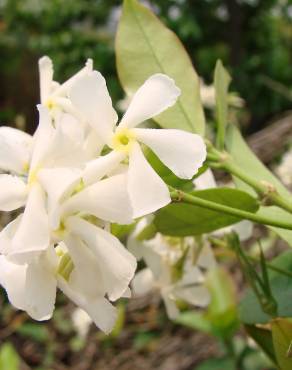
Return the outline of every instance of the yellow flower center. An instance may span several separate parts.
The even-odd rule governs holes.
[[[117,129],[112,141],[112,146],[114,150],[117,150],[122,151],[128,153],[136,140],[136,136],[132,129],[130,130],[126,128],[122,129]]]
[[[27,162],[26,161],[23,165],[23,171],[24,173],[28,173],[29,169],[29,163]]]
[[[74,268],[74,264],[68,252],[64,252],[61,248],[57,246],[55,249],[58,256],[60,258],[57,271],[57,274],[61,275],[66,281],[68,281],[72,272]]]
[[[56,107],[56,103],[51,99],[48,99],[45,103],[44,105],[50,110],[51,110]]]

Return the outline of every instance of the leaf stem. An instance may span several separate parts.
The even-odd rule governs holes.
[[[292,214],[292,200],[282,196],[278,193],[274,185],[265,181],[260,181],[253,177],[249,175],[238,166],[234,161],[232,157],[229,153],[222,151],[217,150],[210,142],[207,143],[208,151],[208,155],[207,159],[211,161],[210,166],[215,168],[219,168],[228,172],[234,176],[238,178],[253,188],[261,197],[263,202],[267,205],[274,205],[287,211]]]
[[[292,222],[286,222],[268,217],[254,213],[248,212],[240,209],[234,208],[197,197],[179,190],[169,187],[170,191],[170,195],[173,201],[177,202],[184,201],[184,202],[212,210],[218,211],[227,214],[232,215],[241,219],[245,219],[261,224],[277,227],[284,229],[292,230]]]

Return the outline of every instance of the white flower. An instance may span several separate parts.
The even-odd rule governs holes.
[[[286,186],[291,186],[292,184],[292,151],[291,149],[283,155],[280,165],[276,168],[276,172],[280,178]]]
[[[39,61],[39,70],[40,90],[41,104],[47,107],[55,118],[62,110],[66,112],[72,113],[76,113],[67,97],[68,92],[76,80],[91,71],[93,67],[93,63],[91,59],[88,59],[84,67],[78,72],[66,81],[61,84],[53,80],[53,75],[54,73],[52,60],[47,56],[43,56]]]
[[[76,308],[73,312],[71,316],[73,325],[76,331],[81,338],[85,339],[92,323],[92,321],[89,315],[83,310],[79,308]]]
[[[82,145],[74,139],[74,117],[71,121],[68,115],[57,127],[53,127],[48,111],[43,107],[39,105],[40,117],[39,125],[33,137],[17,130],[4,127],[0,128],[0,139],[2,143],[0,155],[0,169],[8,173],[0,174],[0,211],[11,211],[21,207],[25,207],[24,212],[12,242],[12,249],[15,253],[26,254],[30,259],[33,254],[48,248],[50,240],[50,233],[48,221],[48,214],[54,214],[66,190],[80,179],[81,168],[88,158],[88,154]],[[48,207],[45,190],[51,185]],[[72,122],[71,137],[64,127]],[[47,171],[51,173],[51,178],[46,178]],[[47,180],[45,186],[42,180]]]
[[[21,215],[5,227],[0,234],[0,243],[2,256],[0,258],[0,282],[6,290],[10,301],[14,306],[25,311],[36,320],[44,320],[50,318],[53,312],[57,285],[73,302],[85,310],[98,327],[107,333],[111,331],[116,318],[116,310],[109,302],[128,295],[128,286],[134,275],[136,267],[136,260],[113,235],[104,229],[108,224],[97,218],[89,222],[82,214],[65,217],[62,213],[62,222],[58,230],[53,231],[52,238],[44,242],[50,244],[43,250],[38,249],[38,254],[30,254],[31,250],[25,246],[15,249],[14,241],[24,217]],[[106,195],[104,189],[120,185],[121,174],[101,181],[101,194]],[[88,212],[101,215],[106,204],[102,202]],[[38,234],[38,239],[42,237],[38,230],[30,230],[29,232]],[[108,216],[113,219],[116,214],[113,209],[113,216]],[[114,200],[118,201],[119,193]],[[25,251],[25,258],[22,257]],[[106,212],[110,214],[110,210]]]
[[[143,295],[154,289],[159,291],[166,307],[169,318],[174,319],[178,316],[179,312],[176,301],[181,300],[189,304],[200,307],[204,307],[208,304],[210,299],[208,291],[204,285],[204,271],[213,267],[216,263],[211,250],[207,243],[201,250],[195,244],[193,238],[174,238],[166,237],[158,233],[154,238],[146,241],[140,242],[135,238],[146,223],[145,220],[141,220],[138,225],[134,233],[129,237],[128,244],[129,249],[138,259],[142,259],[146,262],[147,267],[139,271],[133,280],[132,285],[133,291],[135,295]],[[180,261],[184,263],[180,267]]]
[[[200,84],[200,93],[202,104],[206,107],[210,109],[214,109],[216,105],[216,93],[214,85],[206,85],[203,79],[201,79]],[[245,102],[244,101],[237,93],[232,92],[228,94],[228,104],[236,108],[241,108],[243,107]]]
[[[175,86],[174,81],[165,75],[157,74],[150,77],[136,92],[123,118],[116,128],[117,115],[112,106],[111,100],[107,90],[105,81],[101,74],[95,71],[78,79],[72,87],[69,97],[77,110],[82,113],[87,121],[112,150],[109,154],[88,163],[85,170],[84,179],[85,183],[93,183],[107,174],[123,161],[128,160],[127,186],[135,218],[152,212],[164,206],[170,202],[170,195],[166,185],[152,168],[145,158],[139,143],[145,144],[179,177],[189,179],[195,174],[206,158],[206,149],[202,138],[198,135],[175,129],[151,129],[135,128],[141,123],[161,113],[175,103],[180,93],[179,89]]]

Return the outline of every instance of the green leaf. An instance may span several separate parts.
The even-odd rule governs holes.
[[[245,325],[245,328],[250,337],[254,338],[253,339],[261,348],[274,363],[277,363],[275,355],[271,330],[253,325]]]
[[[207,317],[211,324],[213,332],[223,338],[228,338],[233,335],[239,324],[237,310],[237,301],[234,283],[230,275],[223,269],[218,267],[211,270],[207,273],[206,285],[209,291],[211,298],[207,313]]]
[[[281,370],[292,370],[292,323],[285,319],[274,319],[271,324],[272,330],[272,334],[274,347],[278,364],[279,364]]]
[[[198,206],[185,203],[173,203],[158,211],[154,219],[154,222],[158,231],[166,235],[179,236],[199,235],[213,231],[230,225],[239,222],[240,218],[215,211],[206,209]],[[210,189],[191,192],[191,194],[197,197],[228,206],[251,212],[256,212],[258,208],[258,204],[256,199],[248,194],[240,190],[229,188],[218,188],[214,189]]]
[[[232,155],[236,164],[240,166],[242,170],[246,172],[248,175],[253,176],[257,179],[272,184],[283,197],[291,197],[290,192],[285,187],[264,165],[256,156],[248,146],[242,137],[239,131],[235,126],[229,125],[227,132],[227,138],[226,142],[228,150]],[[291,221],[291,214],[283,210],[276,207],[261,207],[259,214],[282,219],[284,220],[289,218]],[[292,231],[273,227],[269,227],[272,229],[292,247]],[[242,181],[234,178],[237,187],[250,193],[251,194],[255,194],[254,190]]]
[[[120,20],[116,38],[116,49],[117,67],[119,78],[124,89],[129,96],[133,95],[136,90],[142,85],[147,78],[156,73],[163,73],[174,79],[176,84],[181,90],[181,95],[175,105],[153,119],[163,128],[177,128],[203,135],[204,133],[205,119],[200,99],[199,80],[190,59],[181,43],[175,34],[163,25],[159,19],[147,8],[138,3],[136,0],[124,0],[122,15]]]
[[[195,370],[220,370],[224,369],[225,370],[236,370],[234,363],[234,362],[231,358],[227,357],[222,357],[224,358],[215,358],[209,359],[205,361],[194,369]]]
[[[291,303],[292,299],[292,278],[288,276],[281,274],[278,272],[269,270],[270,286],[272,294],[277,303],[278,316],[283,317],[292,317],[292,307]],[[240,317],[243,322],[247,324],[264,324],[269,322],[270,318],[267,314],[263,312],[260,304],[257,298],[251,289],[248,289],[239,307]],[[287,251],[272,261],[273,265],[287,271],[292,271],[292,251]]]
[[[217,131],[217,147],[223,150],[225,139],[225,131],[228,119],[228,90],[231,80],[230,76],[222,64],[221,60],[218,60],[216,64],[215,70],[214,79],[216,102],[216,109]]]
[[[20,370],[20,359],[12,344],[8,342],[3,344],[0,348],[0,370]]]
[[[114,223],[112,223],[111,226],[111,233],[115,236],[120,239],[124,239],[126,238],[128,234],[132,232],[136,224],[137,223],[133,223],[128,225],[121,225]]]
[[[210,322],[206,319],[202,313],[199,313],[195,311],[186,311],[181,313],[175,321],[177,323],[192,329],[195,330],[199,330],[208,334],[212,333],[212,327]]]
[[[29,322],[24,324],[17,328],[17,332],[21,335],[39,342],[43,342],[47,341],[49,337],[49,333],[47,328],[44,324],[30,323]]]

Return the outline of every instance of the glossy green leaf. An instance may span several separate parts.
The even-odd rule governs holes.
[[[217,145],[220,149],[224,149],[225,135],[225,131],[228,119],[228,90],[231,80],[230,76],[222,64],[221,60],[218,60],[216,64],[214,76],[214,81],[216,97],[216,110],[217,132]]]
[[[0,370],[20,370],[20,359],[18,354],[15,350],[12,344],[8,342],[5,342],[0,348]]]
[[[283,317],[292,317],[292,307],[291,303],[292,299],[292,277],[287,276],[274,271],[269,270],[270,285],[273,297],[275,298],[278,308],[278,316]],[[270,316],[263,311],[257,298],[251,289],[248,289],[239,307],[240,317],[243,322],[249,324],[257,324],[255,323],[263,324],[269,322]],[[289,251],[276,258],[272,262],[273,265],[287,271],[292,271],[292,252]]]
[[[261,348],[274,363],[278,362],[277,361],[275,355],[271,330],[253,325],[244,325],[245,329],[249,335]]]
[[[272,321],[271,328],[272,326],[272,334],[274,347],[277,360],[279,366],[281,370],[292,370],[292,323],[286,319],[277,319]]]
[[[155,217],[154,222],[159,232],[167,235],[178,236],[199,235],[211,232],[238,222],[240,218],[215,211],[206,209],[198,206],[180,202],[181,203],[173,203],[158,211]],[[213,189],[210,189],[192,192],[191,194],[200,198],[239,209],[251,212],[256,212],[258,208],[258,204],[256,199],[248,194],[240,190],[228,188],[217,188]]]
[[[163,73],[174,79],[177,85],[181,90],[181,95],[176,104],[171,108],[154,118],[154,119],[162,128],[177,128],[198,133],[203,135],[205,123],[204,115],[200,99],[199,80],[190,59],[181,43],[175,34],[161,23],[161,22],[149,9],[143,6],[136,0],[124,0],[122,15],[120,20],[116,38],[116,47],[117,67],[119,78],[124,89],[129,96],[133,95],[136,90],[142,85],[147,78],[156,73]]]
[[[237,165],[239,165],[248,175],[253,176],[258,180],[266,181],[272,184],[283,197],[291,197],[290,192],[285,187],[264,165],[255,155],[243,139],[238,129],[234,126],[230,125],[227,132],[227,138],[226,142],[228,150],[232,155]],[[286,220],[291,219],[291,215],[287,212],[281,209],[274,207],[261,207],[259,214],[279,218]],[[292,246],[292,231],[279,228],[271,227],[275,232],[291,246]],[[254,190],[242,181],[235,178],[235,182],[237,187],[250,193],[251,194],[255,194]]]

